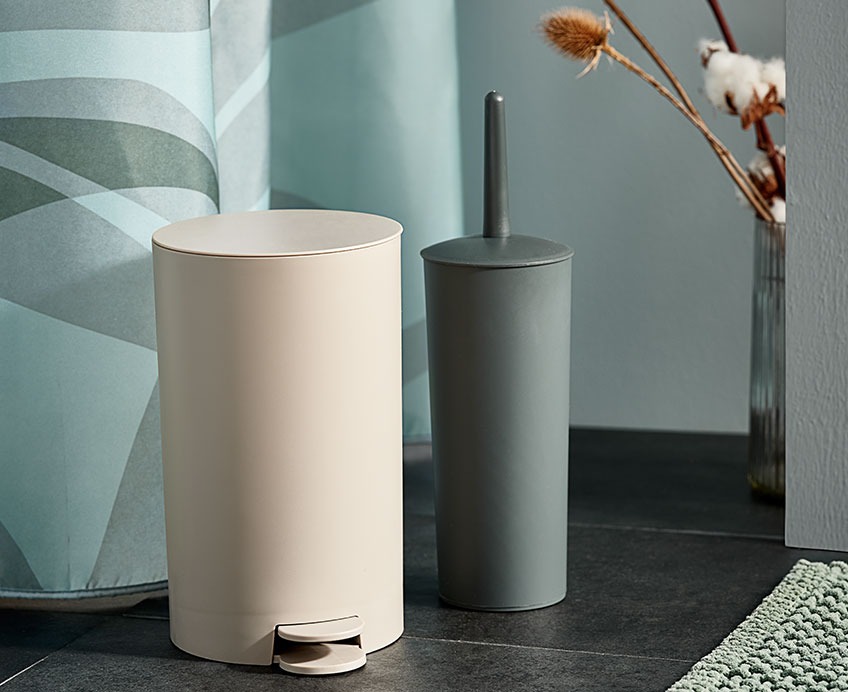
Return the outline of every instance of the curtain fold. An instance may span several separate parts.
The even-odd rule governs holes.
[[[278,0],[274,3],[271,62],[272,144],[271,155],[271,204],[275,207],[326,207],[368,212],[389,216],[402,222],[403,326],[404,437],[408,440],[429,437],[430,427],[422,260],[418,252],[427,245],[462,234],[462,198],[459,141],[458,76],[457,72],[454,0],[325,0],[319,3],[304,0]]]

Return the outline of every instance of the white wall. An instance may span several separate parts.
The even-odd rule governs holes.
[[[514,232],[548,236],[575,248],[572,361],[572,424],[579,425],[743,432],[747,431],[751,272],[753,217],[737,205],[730,180],[698,133],[650,88],[619,66],[602,61],[598,71],[576,81],[581,67],[558,56],[541,41],[535,27],[541,15],[557,5],[549,0],[457,0],[464,194],[467,232],[479,232],[481,220],[482,98],[493,87],[506,95]],[[754,152],[753,134],[741,131],[733,118],[715,114],[700,93],[701,73],[695,48],[698,38],[719,35],[705,1],[641,0],[621,3],[682,79],[709,122],[745,165]],[[741,49],[764,57],[784,54],[784,8],[781,0],[724,0],[723,4]],[[623,27],[617,25],[612,44],[647,67],[654,68]],[[598,0],[577,3],[601,13],[605,6]],[[782,122],[772,126],[778,141],[782,142]]]
[[[788,132],[789,204],[787,258],[787,492],[786,543],[795,546],[848,550],[848,266],[848,200],[846,196],[846,175],[848,167],[848,92],[845,88],[846,58],[845,28],[848,24],[848,4],[842,0],[787,0],[788,102],[791,108]]]

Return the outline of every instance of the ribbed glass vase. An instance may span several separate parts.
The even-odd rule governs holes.
[[[785,278],[785,224],[767,222],[757,218],[755,224],[750,391],[750,419],[748,465],[748,480],[754,495],[781,502],[785,495]]]

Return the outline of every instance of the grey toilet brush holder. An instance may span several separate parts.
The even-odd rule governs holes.
[[[566,594],[567,505],[571,286],[571,248],[549,240],[510,233],[503,96],[493,91],[485,99],[484,233],[439,243],[423,250],[426,298],[436,513],[439,596],[447,603],[471,609],[502,611],[540,608],[560,601]]]

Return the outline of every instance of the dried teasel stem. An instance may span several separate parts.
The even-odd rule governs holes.
[[[694,115],[700,117],[693,102],[679,80],[649,41],[617,4],[614,0],[603,0],[606,4],[650,56],[672,85],[689,111]]]
[[[757,136],[757,145],[759,149],[765,152],[772,166],[778,186],[778,195],[784,199],[786,198],[786,179],[785,162],[775,146],[768,126],[764,119],[760,117],[755,124]],[[718,0],[707,0],[716,20],[726,44],[731,52],[738,53],[738,48],[725,17]]]
[[[754,186],[747,174],[723,143],[715,136],[700,117],[694,114],[666,87],[655,78],[606,42],[600,50],[648,83],[674,106],[705,137],[732,178],[742,193],[760,216],[767,221],[773,221],[773,216],[768,206],[760,193]]]

